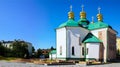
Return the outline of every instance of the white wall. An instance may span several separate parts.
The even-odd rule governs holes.
[[[56,44],[57,54],[57,58],[66,58],[66,28],[65,27],[63,28],[56,29]],[[60,55],[60,46],[62,46],[62,55]]]
[[[10,48],[11,42],[9,43],[3,43],[2,45],[5,47]]]
[[[52,58],[52,60],[56,59],[56,54],[51,54],[53,55],[49,54],[49,59],[51,60]]]
[[[32,44],[28,42],[26,42],[28,46],[29,57],[30,56],[32,56]]]
[[[82,54],[82,53],[81,53],[82,51],[81,51],[82,49],[81,49],[82,45],[80,46],[80,44],[85,37],[88,34],[89,31],[85,29],[80,27],[67,27],[67,56],[68,58],[83,58],[84,57]],[[72,55],[72,46],[74,46],[74,52],[75,52],[75,55]],[[79,41],[79,38],[80,38],[80,41]],[[80,42],[80,43],[79,43]]]
[[[92,58],[99,59],[99,53],[100,47],[100,43],[86,43],[86,50],[88,48],[88,54],[87,53],[86,58]],[[87,52],[87,51],[86,51],[86,52]]]
[[[93,30],[90,32],[98,38],[98,32],[101,31],[106,31],[107,34],[107,29],[109,28],[101,28],[103,29],[99,29]]]
[[[91,33],[95,35],[95,36],[99,38],[98,33],[99,31],[103,31],[103,35],[102,35],[103,37],[102,42],[103,40],[104,50],[104,55],[103,53],[104,57],[104,62],[106,62],[107,56],[107,43],[108,45],[107,40],[107,32],[108,28],[104,28],[100,29],[92,30]]]

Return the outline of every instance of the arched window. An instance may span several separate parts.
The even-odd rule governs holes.
[[[72,55],[75,55],[74,50],[74,46],[72,46]]]
[[[82,45],[80,36],[79,39],[79,45]]]
[[[88,54],[89,49],[87,47],[87,53],[85,54],[89,55]]]
[[[62,55],[62,46],[60,46],[60,55]]]
[[[82,54],[84,57],[84,47],[82,47]]]

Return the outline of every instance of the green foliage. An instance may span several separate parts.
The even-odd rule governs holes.
[[[41,57],[39,56],[44,54],[42,54],[42,49],[39,48],[39,50],[38,48],[36,53],[35,51],[35,57],[37,58]]]
[[[17,59],[18,58],[10,57],[6,57],[0,56],[0,60],[4,60],[8,61]]]
[[[32,53],[36,52],[35,51],[35,49],[32,45]]]
[[[5,55],[3,56],[7,57],[11,57],[15,54],[12,54],[12,49],[8,48],[5,47]]]
[[[0,55],[3,56],[5,55],[5,48],[0,41]]]
[[[44,53],[45,58],[49,58],[49,53],[45,54]]]
[[[52,50],[56,50],[55,49],[52,45],[50,49]]]
[[[12,54],[11,49],[4,47],[0,41],[0,56],[11,57],[12,56],[11,52]]]
[[[17,57],[23,58],[28,57],[29,53],[28,52],[28,47],[26,42],[22,41],[17,41],[15,40],[11,45],[12,49],[12,53],[15,54],[12,56]]]

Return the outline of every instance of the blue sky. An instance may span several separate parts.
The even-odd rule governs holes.
[[[84,9],[84,10],[87,14],[87,18],[90,22],[93,15],[95,17],[94,21],[97,21],[96,16],[98,12],[96,8],[101,7],[101,13],[103,14],[104,22],[110,25],[117,31],[118,31],[118,36],[120,36],[120,20],[119,22],[120,16],[120,1],[118,0],[0,0],[0,40],[10,40],[19,39],[31,42],[36,49],[41,48],[50,48],[51,46],[56,47],[55,45],[56,45],[55,37],[56,37],[55,33],[55,29],[62,23],[66,22],[68,19],[68,14],[70,5],[74,6],[73,7],[73,11],[75,14],[75,21],[78,21],[79,19],[79,14],[81,10],[81,5],[83,4],[85,8]]]

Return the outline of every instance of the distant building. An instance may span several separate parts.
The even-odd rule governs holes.
[[[51,50],[49,49],[42,49],[42,54],[44,55],[48,54]]]
[[[12,45],[10,44],[14,42],[12,41],[1,41],[1,42],[3,46],[9,48],[13,48],[9,45]]]
[[[32,43],[28,42],[25,42],[28,44],[28,48],[29,56],[32,56]]]
[[[1,42],[4,47],[11,48],[12,50],[12,47],[10,45],[15,41],[1,41]],[[26,42],[28,46],[29,57],[30,56],[32,56],[32,43],[28,42]]]
[[[55,60],[57,58],[56,55],[56,50],[51,50],[49,53],[49,59],[51,60]]]
[[[116,42],[117,40],[117,51],[120,56],[120,37],[117,37]]]

